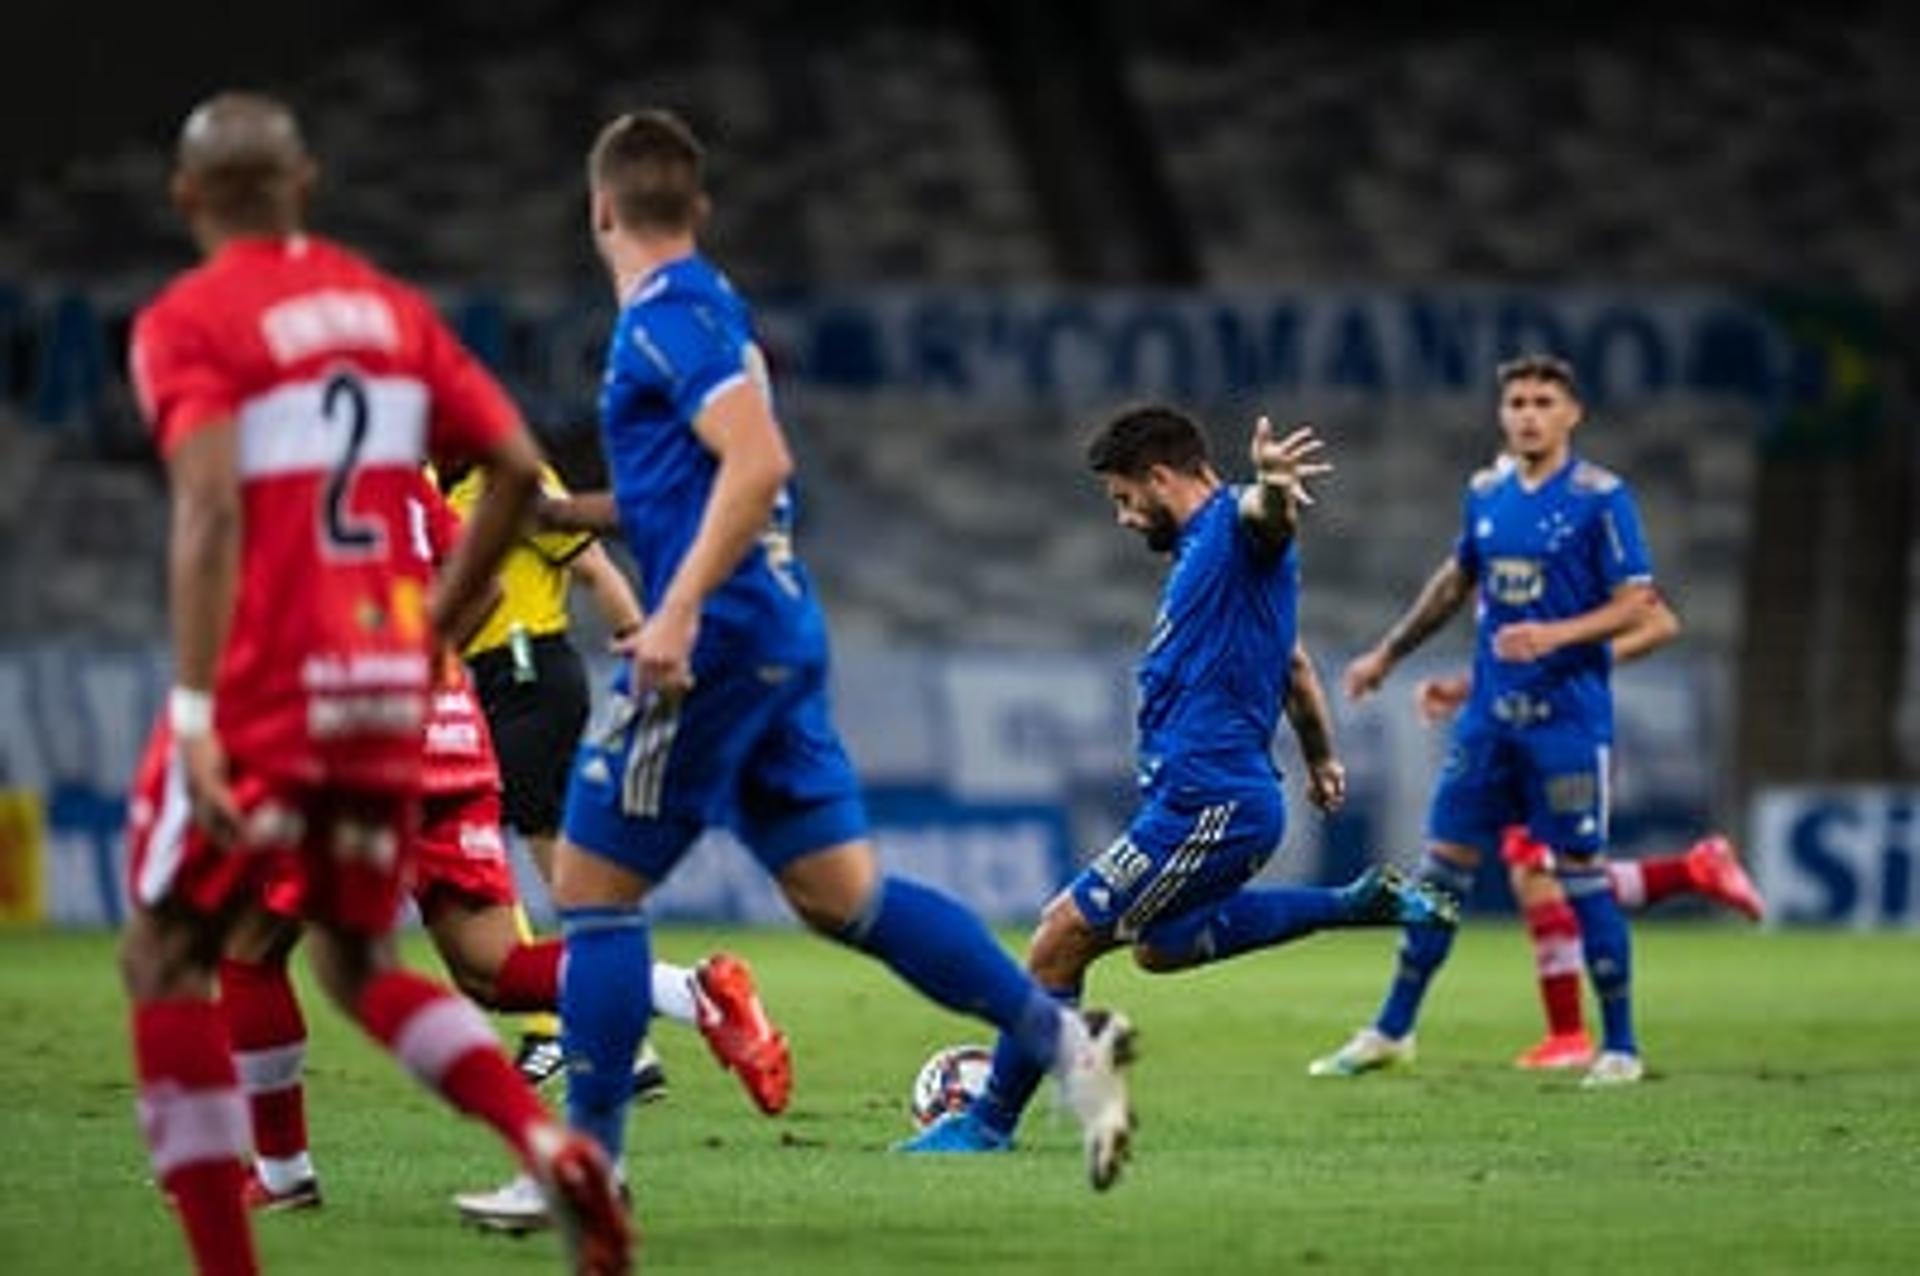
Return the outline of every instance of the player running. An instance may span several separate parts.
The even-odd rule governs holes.
[[[499,599],[461,646],[499,755],[506,825],[522,837],[542,882],[551,883],[553,846],[572,757],[589,715],[589,694],[585,665],[569,637],[568,588],[575,581],[585,587],[617,643],[637,634],[642,617],[628,582],[598,539],[590,534],[534,531],[516,538],[499,567]],[[522,1074],[541,1085],[558,1073],[562,1063],[557,1016],[544,1012],[526,1016],[515,1061]],[[484,471],[472,469],[447,475],[446,499],[457,514],[468,514],[484,488]],[[645,1042],[636,1065],[636,1095],[651,1098],[664,1094],[665,1077],[657,1056]],[[550,466],[542,469],[541,491],[565,496],[565,486]],[[685,977],[684,969],[656,967],[655,979]],[[515,909],[522,938],[532,937],[523,909]]]
[[[1136,964],[1153,973],[1187,969],[1285,943],[1326,928],[1398,925],[1450,928],[1457,912],[1453,901],[1376,867],[1342,888],[1254,888],[1247,885],[1280,846],[1285,826],[1284,792],[1269,750],[1285,703],[1310,763],[1310,793],[1324,808],[1338,805],[1345,783],[1332,754],[1327,709],[1297,631],[1299,568],[1295,537],[1307,480],[1332,469],[1317,457],[1321,443],[1306,427],[1278,440],[1262,417],[1250,447],[1256,481],[1243,487],[1224,484],[1212,466],[1198,423],[1169,407],[1149,406],[1126,411],[1111,421],[1087,450],[1090,466],[1103,480],[1121,526],[1142,535],[1150,549],[1173,558],[1139,674],[1139,809],[1126,832],[1048,903],[1031,943],[1027,967],[1063,1004],[1078,1004],[1087,969],[1108,951],[1130,945]],[[1003,1035],[982,1097],[898,1146],[908,1152],[966,1153],[1007,1151],[1041,1074]]]
[[[827,701],[828,649],[824,617],[792,544],[791,459],[744,302],[695,244],[708,210],[700,145],[680,119],[660,110],[625,114],[603,128],[588,157],[593,235],[622,307],[611,338],[602,395],[602,435],[614,491],[561,510],[597,531],[623,531],[638,565],[648,617],[615,684],[610,717],[578,751],[554,871],[567,955],[562,1001],[570,1118],[619,1160],[633,1055],[650,1013],[647,984],[631,975],[647,963],[648,935],[640,904],[710,825],[730,824],[811,927],[880,959],[931,1000],[1004,1028],[1039,1069],[1055,1069],[1083,1130],[1089,1177],[1101,1189],[1118,1176],[1131,1121],[1123,1075],[1133,1030],[1120,1014],[1067,1012],[1012,962],[977,918],[942,894],[878,870],[853,769],[833,726]]]
[[[247,1113],[213,992],[215,969],[230,924],[275,876],[287,875],[301,915],[312,925],[315,970],[335,1001],[431,1090],[498,1131],[554,1201],[574,1271],[612,1274],[630,1269],[631,1237],[602,1151],[552,1121],[470,1002],[398,966],[390,933],[414,838],[432,646],[483,589],[533,494],[540,459],[515,409],[420,297],[340,247],[302,232],[304,205],[316,172],[290,110],[265,96],[225,93],[195,109],[181,132],[172,194],[206,261],[174,282],[135,319],[132,378],[166,464],[172,509],[168,580],[176,682],[133,787],[129,833],[132,913],[122,939],[142,1126],[156,1176],[175,1204],[198,1271],[252,1274],[259,1266],[244,1202]],[[489,494],[439,579],[408,549],[406,502],[425,452],[473,457],[491,473]]]
[[[1471,688],[1430,807],[1428,852],[1420,876],[1437,888],[1464,898],[1483,855],[1495,850],[1502,828],[1523,820],[1534,837],[1553,847],[1555,871],[1580,928],[1583,957],[1603,1012],[1603,1047],[1583,1079],[1589,1087],[1633,1083],[1643,1071],[1630,1013],[1630,937],[1606,873],[1608,757],[1612,733],[1609,643],[1639,622],[1658,601],[1635,503],[1621,478],[1573,455],[1572,434],[1583,416],[1571,365],[1551,356],[1528,356],[1499,366],[1500,421],[1511,463],[1482,469],[1469,482],[1455,552],[1429,580],[1414,605],[1378,645],[1349,665],[1342,682],[1356,701],[1379,687],[1394,665],[1440,628],[1477,591],[1477,641]],[[1450,930],[1409,929],[1402,944],[1397,974],[1375,1023],[1308,1069],[1316,1076],[1349,1076],[1412,1058],[1414,1022],[1427,986],[1452,946]]]
[[[551,1012],[557,1007],[561,943],[525,940],[502,825],[501,777],[489,728],[465,668],[446,648],[437,662],[425,729],[424,802],[408,882],[415,904],[456,987],[482,1006],[500,1012]],[[318,1207],[322,1195],[309,1149],[305,1111],[306,1026],[288,974],[288,961],[301,933],[296,882],[287,877],[268,886],[263,907],[237,925],[220,965],[221,1003],[252,1121],[255,1161],[247,1202],[259,1210]],[[698,1027],[720,1063],[738,1073],[756,1105],[770,1114],[786,1106],[788,1069],[785,1040],[765,1015],[745,961],[718,953],[691,970],[655,962],[651,970],[654,994],[668,1018]],[[467,1220],[499,1230],[530,1231],[549,1225],[550,1217],[538,1181],[524,1174],[497,1192],[458,1195],[454,1204]],[[424,477],[407,505],[412,551],[430,565],[444,564],[458,538],[459,521]],[[474,626],[456,622],[455,642]]]

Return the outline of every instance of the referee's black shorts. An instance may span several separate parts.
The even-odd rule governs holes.
[[[551,835],[558,830],[574,753],[587,721],[590,704],[586,672],[580,656],[563,633],[531,637],[532,680],[517,678],[510,645],[502,645],[475,655],[468,661],[492,734],[501,769],[507,825],[523,835]]]

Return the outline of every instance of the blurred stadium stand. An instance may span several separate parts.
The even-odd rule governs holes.
[[[1758,445],[1754,422],[1678,396],[1599,414],[1586,449],[1636,479],[1662,566],[1701,653],[1740,671],[1739,700],[1780,709],[1747,716],[1742,774],[1884,775],[1920,760],[1920,617],[1910,416],[1920,215],[1920,61],[1913,22],[1894,7],[1681,7],[1666,19],[1558,25],[1520,10],[1485,28],[1431,21],[1381,30],[1331,4],[992,3],[914,8],[774,0],[665,9],[588,0],[438,1],[379,18],[365,36],[338,20],[297,60],[281,30],[234,31],[232,65],[261,65],[301,109],[328,177],[315,220],[398,270],[461,293],[602,302],[584,233],[579,159],[596,121],[636,101],[674,104],[710,141],[718,212],[710,245],[750,293],[771,299],[873,288],[1441,289],[1475,285],[1803,290],[1872,314],[1870,410],[1883,425],[1839,459]],[[1047,648],[1128,645],[1140,636],[1157,567],[1109,526],[1074,445],[1098,402],[981,407],[913,392],[798,386],[787,400],[810,486],[804,542],[840,629],[875,640]],[[160,633],[159,489],[119,387],[50,425],[33,371],[51,338],[19,309],[3,310],[7,425],[0,432],[0,633]],[[1385,394],[1311,406],[1336,434],[1342,467],[1308,593],[1308,625],[1334,662],[1381,628],[1451,539],[1457,480],[1493,448],[1490,414]],[[169,128],[188,96],[148,87],[117,134],[100,124],[63,160],[34,151],[0,200],[0,281],[130,300],[188,257],[162,196]],[[590,471],[594,446],[575,405],[539,419],[560,456]],[[1297,405],[1220,395],[1204,403],[1228,452],[1256,406],[1292,417]],[[233,77],[203,61],[205,87]],[[113,328],[97,357],[117,367]]]

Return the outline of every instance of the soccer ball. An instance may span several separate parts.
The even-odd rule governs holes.
[[[915,1078],[910,1101],[911,1114],[917,1126],[924,1128],[948,1113],[963,1110],[976,1100],[984,1090],[991,1071],[992,1050],[976,1043],[944,1047],[927,1059]]]

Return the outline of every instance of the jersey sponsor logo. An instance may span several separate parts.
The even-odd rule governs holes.
[[[459,826],[458,843],[462,855],[470,859],[497,861],[503,860],[505,856],[505,845],[498,827],[488,824],[463,823]]]
[[[429,754],[471,757],[481,754],[481,734],[477,724],[470,721],[429,721],[426,733],[426,749]]]
[[[423,718],[421,699],[411,692],[389,692],[317,696],[308,703],[307,721],[310,737],[319,740],[364,735],[406,735],[420,730]]]
[[[428,660],[422,652],[365,653],[344,657],[324,655],[311,656],[302,666],[301,685],[311,692],[329,692],[374,687],[418,687],[427,684]]]
[[[1495,719],[1510,726],[1525,727],[1548,721],[1553,716],[1552,705],[1547,699],[1521,692],[1507,692],[1496,697],[1492,704],[1490,712]]]
[[[1508,606],[1523,606],[1539,599],[1544,591],[1545,580],[1539,561],[1527,558],[1502,557],[1489,560],[1487,571],[1488,588],[1496,601]]]
[[[363,290],[328,289],[294,296],[263,311],[260,318],[262,337],[276,361],[284,366],[322,352],[361,349],[393,351],[399,348],[399,324],[387,300],[377,293]]]

